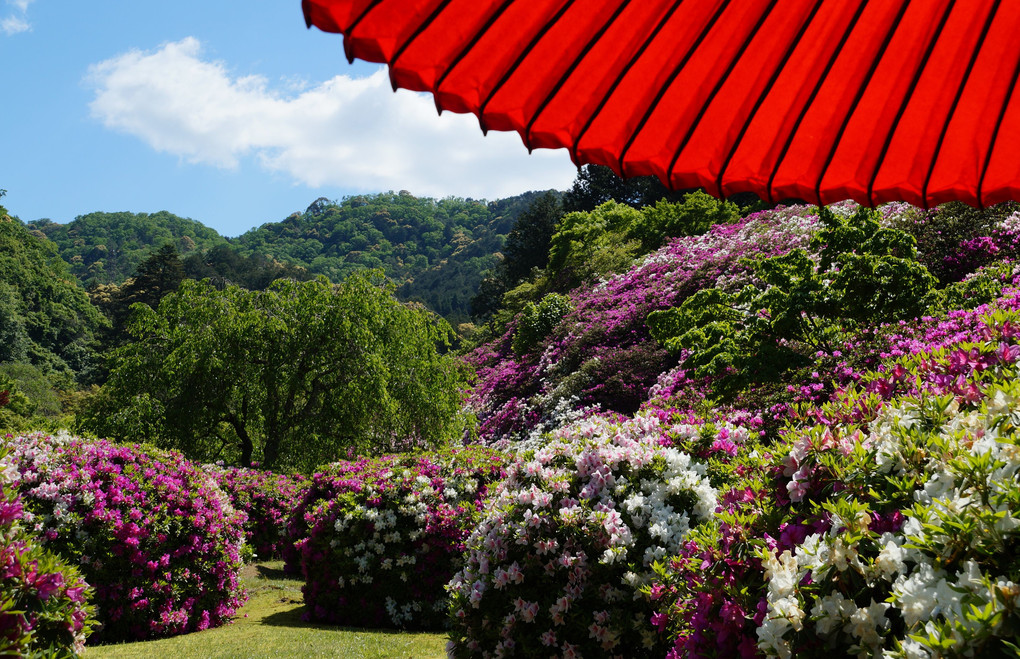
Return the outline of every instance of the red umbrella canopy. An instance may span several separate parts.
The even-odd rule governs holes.
[[[750,191],[769,201],[795,198],[825,204],[850,198],[866,205],[899,200],[926,207],[955,199],[980,206],[1020,197],[1020,101],[1015,87],[1020,66],[1020,4],[1007,0],[570,0],[302,0],[306,21],[325,31],[343,33],[346,57],[388,63],[393,87],[433,93],[438,109],[476,114],[484,130],[518,131],[528,148],[567,148],[576,164],[605,164],[624,176],[655,175],[673,189],[701,187],[718,196]]]

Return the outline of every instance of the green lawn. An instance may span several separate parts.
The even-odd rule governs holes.
[[[300,590],[303,581],[287,577],[282,571],[282,562],[271,562],[256,565],[254,570],[248,570],[243,581],[250,598],[233,623],[220,628],[161,640],[126,644],[90,647],[84,655],[86,659],[98,659],[136,657],[159,657],[169,659],[182,659],[194,657],[224,658],[245,657],[318,657],[424,659],[445,657],[446,635],[438,633],[406,633],[390,631],[342,628],[302,622],[301,615],[304,607]]]

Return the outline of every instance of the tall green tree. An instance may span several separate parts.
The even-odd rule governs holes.
[[[121,439],[148,440],[201,460],[222,458],[247,464],[258,460],[269,468],[295,467],[306,470],[355,450],[360,452],[391,451],[406,445],[439,445],[457,430],[461,375],[456,361],[438,350],[449,338],[450,327],[423,308],[399,303],[381,272],[356,273],[335,286],[322,277],[312,281],[279,280],[264,291],[248,291],[231,285],[220,291],[208,282],[184,281],[178,291],[165,297],[156,311],[138,304],[128,330],[135,340],[118,351],[111,376],[82,418],[82,429]]]

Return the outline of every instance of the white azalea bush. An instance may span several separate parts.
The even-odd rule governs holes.
[[[778,657],[831,655],[835,651],[861,657],[883,656],[908,658],[1014,656],[1020,643],[1020,468],[1020,389],[1015,364],[1020,348],[1002,342],[960,345],[904,359],[870,388],[874,391],[894,385],[908,391],[883,403],[871,421],[853,433],[804,432],[792,442],[787,461],[788,490],[794,507],[804,495],[828,484],[833,497],[815,509],[829,528],[809,535],[793,549],[760,551],[767,582],[767,613],[757,633],[759,650]],[[860,397],[858,408],[876,406],[876,395]]]
[[[307,618],[341,625],[409,629],[435,629],[444,626],[447,607],[445,585],[458,568],[466,539],[493,482],[501,479],[506,456],[496,451],[476,446],[412,455],[394,455],[340,462],[328,466],[315,476],[313,488],[306,493],[303,520],[308,535],[295,544],[305,582],[303,590]]]
[[[716,507],[716,492],[706,477],[704,468],[687,454],[665,445],[667,429],[653,415],[616,423],[600,417],[573,423],[551,433],[543,445],[532,445],[509,466],[507,478],[488,505],[482,521],[468,539],[464,567],[450,582],[452,629],[448,652],[452,657],[613,656],[664,656],[666,643],[649,621],[656,608],[640,590],[651,583],[653,562],[678,552],[692,527],[711,517]]]

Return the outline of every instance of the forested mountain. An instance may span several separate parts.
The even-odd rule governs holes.
[[[38,239],[0,205],[0,363],[28,363],[46,372],[77,374],[88,368],[92,355],[91,347],[97,330],[105,324],[103,317],[90,303],[87,295],[71,274],[52,243]]]
[[[262,254],[271,259],[304,267],[313,274],[323,274],[335,282],[355,271],[368,268],[381,268],[399,286],[398,295],[403,298],[420,300],[435,311],[453,321],[466,320],[470,303],[484,272],[496,264],[506,236],[518,215],[541,193],[533,192],[502,200],[487,202],[452,197],[440,200],[417,197],[403,191],[349,197],[335,203],[320,197],[303,213],[293,215],[281,222],[266,224],[233,240],[243,255]]]
[[[27,227],[57,244],[61,258],[69,264],[72,273],[84,284],[120,284],[133,274],[140,263],[146,259],[152,251],[167,243],[173,244],[183,256],[227,242],[219,233],[195,220],[180,217],[166,211],[156,213],[96,212],[80,216],[68,224],[60,224],[44,219],[28,223]]]
[[[282,221],[267,223],[236,238],[226,238],[201,223],[163,211],[156,213],[89,213],[63,225],[44,219],[26,224],[34,235],[52,240],[73,275],[85,286],[122,285],[149,256],[166,244],[173,245],[182,258],[187,278],[206,279],[260,289],[279,276],[302,279],[321,274],[336,282],[359,269],[380,268],[397,284],[399,298],[419,301],[455,323],[467,319],[470,302],[485,271],[497,266],[504,241],[516,218],[542,193],[533,192],[490,202],[458,198],[441,199],[419,198],[404,191],[349,197],[336,202],[321,197],[301,213],[295,213]]]

